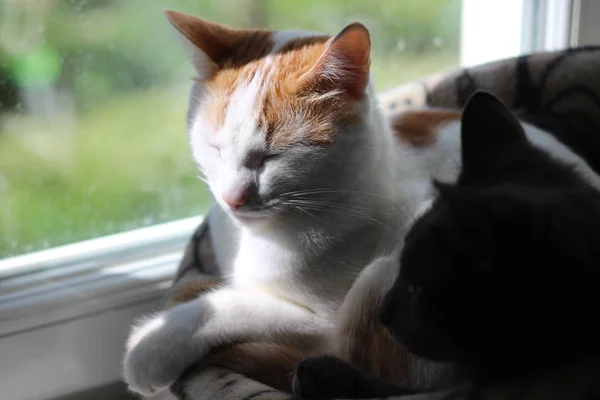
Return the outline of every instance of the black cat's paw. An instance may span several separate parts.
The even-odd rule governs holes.
[[[341,392],[347,392],[353,386],[347,382],[352,381],[352,376],[355,371],[352,367],[343,361],[332,356],[321,356],[303,360],[298,366],[296,372],[293,383],[293,389],[295,394],[307,399],[325,399],[339,397]]]
[[[304,360],[298,365],[293,383],[293,389],[295,394],[303,398],[310,399],[355,398],[370,397],[370,395],[380,392],[380,388],[375,385],[353,366],[342,360],[332,356],[320,356]]]

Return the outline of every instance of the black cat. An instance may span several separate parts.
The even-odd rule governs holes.
[[[600,326],[595,319],[600,307],[600,193],[589,185],[571,168],[531,145],[520,124],[497,98],[485,93],[476,93],[465,107],[461,135],[463,169],[455,185],[436,184],[439,194],[432,208],[416,222],[406,238],[399,277],[385,299],[380,318],[394,336],[414,353],[435,360],[457,362],[470,367],[472,377],[481,383],[521,377],[570,362],[600,350]]]
[[[521,125],[508,109],[493,96],[479,91],[469,99],[463,111],[461,135],[463,168],[455,185],[435,183],[438,195],[432,206],[414,225],[406,238],[400,262],[400,275],[382,305],[380,319],[390,332],[414,354],[433,360],[457,363],[465,367],[469,382],[481,387],[527,378],[600,352],[600,325],[595,321],[600,302],[600,194],[575,173],[572,168],[535,147],[528,141]],[[322,357],[303,361],[297,372],[295,387],[297,394],[313,397],[377,397],[407,393],[407,391],[364,377],[356,369],[333,357]]]

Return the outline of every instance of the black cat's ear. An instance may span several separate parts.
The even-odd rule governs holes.
[[[464,169],[472,168],[476,170],[484,166],[501,153],[507,147],[517,143],[527,141],[526,136],[521,124],[511,112],[501,101],[491,94],[483,91],[477,91],[467,101],[463,109],[461,125],[462,160]]]

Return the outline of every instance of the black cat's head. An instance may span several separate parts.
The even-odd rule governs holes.
[[[380,320],[411,352],[430,359],[480,365],[497,359],[499,368],[505,367],[502,361],[518,363],[515,355],[533,354],[547,346],[547,338],[573,334],[569,324],[578,300],[599,290],[581,283],[581,278],[592,271],[599,260],[594,237],[600,234],[599,198],[596,191],[588,187],[569,166],[550,157],[529,142],[520,123],[498,99],[484,92],[478,92],[469,99],[463,110],[461,134],[463,168],[455,185],[435,183],[438,194],[430,209],[418,219],[405,239],[399,276],[384,300]]]

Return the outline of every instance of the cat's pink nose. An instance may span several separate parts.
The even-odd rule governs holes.
[[[250,190],[246,189],[242,190],[229,191],[223,192],[222,197],[223,201],[233,210],[236,210],[245,204],[248,200],[250,196]]]

